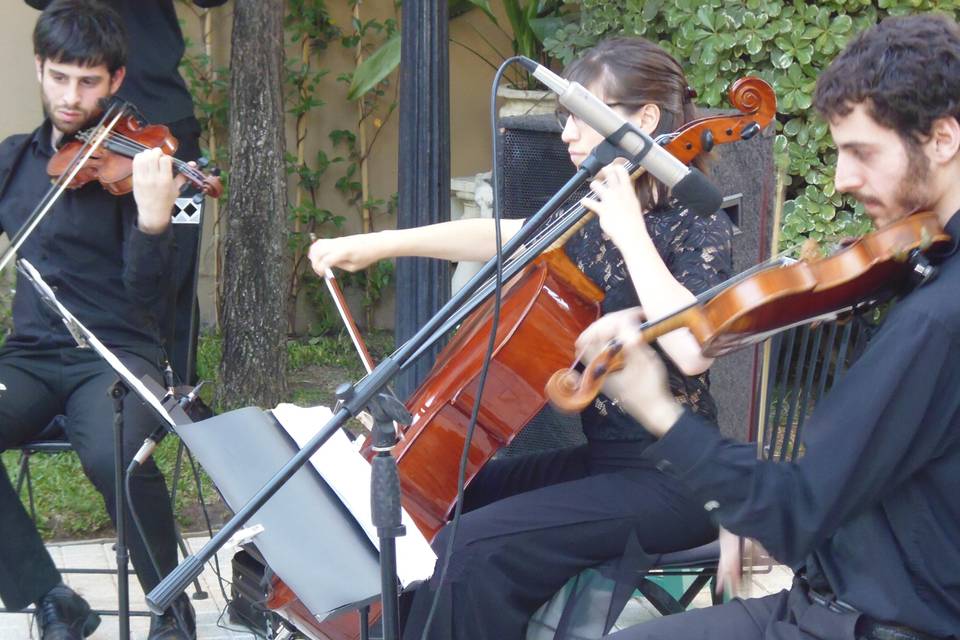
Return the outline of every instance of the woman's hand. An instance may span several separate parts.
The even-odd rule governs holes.
[[[588,349],[592,352],[596,352],[609,342],[622,334],[626,335],[637,332],[645,318],[642,308],[638,307],[629,308],[605,314],[585,329],[576,340],[576,349],[578,354],[585,353]]]
[[[604,394],[613,399],[628,413],[638,420],[649,432],[657,437],[665,435],[681,415],[682,408],[669,390],[667,370],[658,354],[643,339],[636,322],[636,310],[626,310],[609,319],[605,316],[586,329],[578,340],[577,345],[583,352],[583,359],[586,363],[592,360],[613,340],[620,344],[625,365],[622,370],[610,374],[606,377],[603,388]]]
[[[316,239],[309,248],[308,257],[315,272],[320,276],[324,276],[327,270],[334,267],[353,272],[358,271],[387,256],[382,246],[383,242],[381,235],[374,233],[352,235],[327,239]]]
[[[635,187],[624,165],[619,162],[607,165],[590,184],[596,198],[585,197],[581,202],[586,208],[597,214],[602,230],[621,249],[637,239],[647,234],[646,226],[643,217],[644,213],[637,197]]]

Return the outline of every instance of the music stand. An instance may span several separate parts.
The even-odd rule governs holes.
[[[375,528],[370,525],[369,481],[370,467],[353,448],[342,431],[333,438],[274,495],[248,519],[246,532],[236,544],[252,542],[268,564],[300,598],[318,623],[345,611],[359,608],[376,600],[382,589]],[[246,407],[180,427],[178,434],[214,482],[227,504],[237,510],[297,452],[330,413],[280,404],[271,414],[256,407]],[[412,535],[401,543],[404,549],[398,575],[403,585],[429,577],[435,556],[422,536]],[[336,463],[356,461],[364,470]]]
[[[116,520],[117,542],[115,546],[117,564],[119,637],[123,640],[129,640],[129,580],[127,570],[129,555],[126,543],[126,530],[125,521],[126,497],[122,456],[124,451],[123,438],[123,399],[131,390],[148,406],[167,428],[174,431],[178,422],[189,421],[185,414],[175,404],[172,410],[180,414],[177,422],[149,388],[139,379],[90,331],[67,309],[63,306],[37,270],[24,257],[16,261],[18,271],[33,285],[39,296],[50,309],[61,318],[79,348],[89,348],[95,350],[119,378],[109,391],[114,407],[114,449]]]

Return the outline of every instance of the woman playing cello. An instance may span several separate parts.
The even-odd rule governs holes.
[[[437,575],[414,593],[404,629],[404,638],[420,638],[435,594],[439,591],[439,608],[426,636],[432,638],[521,638],[531,615],[571,577],[584,569],[622,555],[632,533],[645,551],[659,553],[693,547],[711,541],[718,532],[705,511],[674,480],[642,461],[640,454],[652,442],[641,426],[602,395],[580,415],[587,445],[488,463],[468,487],[446,581],[440,586]],[[603,313],[638,314],[637,305],[648,318],[660,317],[692,301],[695,295],[731,275],[731,225],[722,212],[703,218],[670,206],[667,188],[644,175],[634,185],[622,165],[607,166],[584,205],[598,215],[565,244],[566,254],[605,291]],[[650,135],[672,131],[695,118],[692,94],[679,63],[655,44],[639,38],[613,38],[599,44],[569,66],[564,76],[581,84]],[[399,256],[422,256],[459,261],[488,260],[495,252],[494,222],[487,218],[316,241],[310,249],[311,264],[320,275],[332,266],[356,271],[380,259]],[[716,408],[707,388],[709,360],[702,357],[696,340],[685,329],[661,337],[656,346],[669,371],[672,392],[683,403],[704,417],[715,418]],[[572,163],[579,165],[603,138],[572,115],[558,114]],[[502,221],[504,241],[518,231],[523,220]],[[441,558],[450,538],[444,528],[432,543]]]

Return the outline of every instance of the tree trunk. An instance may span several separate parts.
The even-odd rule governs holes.
[[[230,105],[230,174],[222,293],[219,304],[223,343],[218,400],[221,406],[231,408],[246,405],[273,407],[286,396],[285,342],[287,206],[284,167],[285,150],[283,96],[283,0],[236,0],[232,36]]]

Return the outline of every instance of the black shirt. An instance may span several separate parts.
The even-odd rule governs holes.
[[[671,273],[683,286],[696,295],[729,278],[732,271],[732,225],[723,211],[707,217],[696,216],[685,209],[663,207],[649,212],[644,217],[648,232],[660,256]],[[594,218],[566,243],[565,251],[578,268],[604,291],[603,314],[640,305],[622,255],[614,243],[604,236],[598,220]],[[649,443],[654,440],[640,425],[605,396],[600,395],[580,414],[584,432],[589,441],[640,441]],[[716,420],[716,406],[709,392],[709,380],[707,372],[697,376],[686,376],[661,352],[669,374],[671,390],[682,403],[711,420]]]
[[[17,253],[34,265],[64,305],[108,347],[139,347],[160,345],[157,321],[169,300],[168,275],[171,271],[172,233],[169,227],[164,233],[153,235],[143,233],[136,228],[137,210],[132,194],[119,197],[110,195],[96,182],[77,190],[66,190]],[[45,167],[52,154],[50,124],[48,120],[28,137],[14,136],[0,143],[0,178],[5,184],[0,195],[0,230],[12,237],[23,224],[51,185]],[[52,348],[76,345],[62,321],[51,313],[30,284],[18,274],[13,310],[14,331],[5,344],[14,347]]]
[[[173,0],[106,0],[120,15],[126,27],[128,38],[128,52],[127,75],[118,93],[119,97],[133,103],[150,123],[169,123],[193,116],[192,99],[184,81],[177,69],[186,48],[178,21]],[[199,7],[214,7],[224,4],[227,0],[192,0]],[[26,0],[27,4],[36,9],[43,9],[53,0]]]
[[[938,278],[907,295],[893,308],[863,354],[805,421],[805,455],[794,464],[757,461],[755,447],[726,441],[704,420],[687,411],[661,441],[644,453],[683,480],[705,504],[715,508],[718,522],[733,532],[759,540],[778,560],[806,573],[813,587],[833,592],[840,599],[876,619],[897,622],[937,636],[956,634],[960,628],[960,321],[960,261],[955,248],[941,258]],[[960,240],[960,214],[953,215],[946,232]]]

